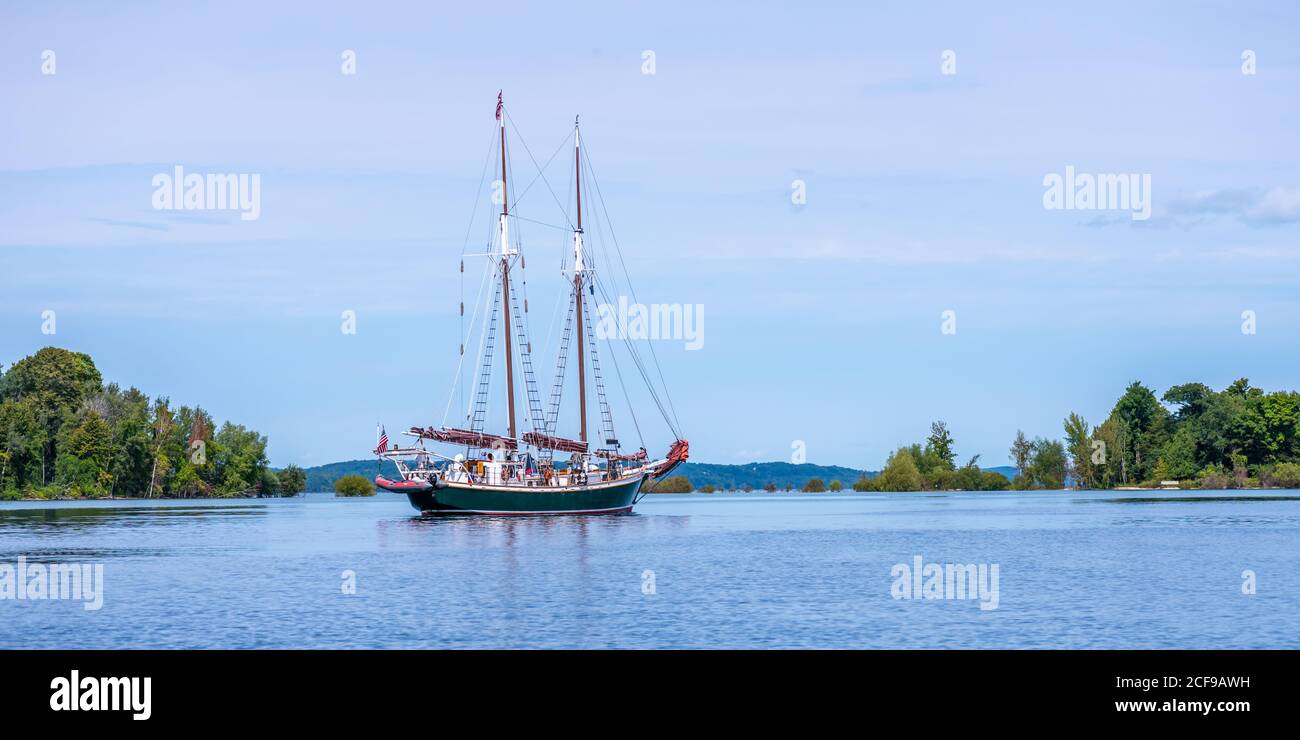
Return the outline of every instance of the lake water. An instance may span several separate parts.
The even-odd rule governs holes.
[[[317,494],[295,499],[200,502],[0,503],[0,564],[68,562],[103,563],[103,606],[92,612],[76,601],[0,600],[0,648],[23,648],[662,647],[925,647],[1239,648],[1300,646],[1300,501],[1286,493],[1195,492],[1070,492],[825,495],[659,495],[645,498],[631,516],[418,519],[399,495],[352,500]],[[981,608],[979,599],[893,599],[895,565],[913,565],[917,555],[926,563],[998,565],[997,608]],[[1256,594],[1243,594],[1243,571],[1253,571]]]

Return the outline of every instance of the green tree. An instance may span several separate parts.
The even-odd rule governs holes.
[[[82,411],[75,420],[64,424],[61,428],[57,446],[56,481],[73,497],[91,496],[96,497],[107,496],[112,479],[109,468],[113,454],[112,431],[109,426],[95,410]]]
[[[1272,467],[1268,475],[1268,485],[1284,488],[1300,488],[1300,464],[1293,462],[1283,462]]]
[[[263,468],[260,472],[260,482],[255,486],[259,497],[283,496],[281,482],[277,473],[267,468]]]
[[[1163,402],[1178,406],[1175,415],[1178,422],[1196,421],[1208,409],[1214,400],[1215,393],[1206,385],[1199,383],[1188,383],[1171,387],[1162,397]]]
[[[1162,448],[1159,459],[1165,463],[1167,476],[1177,479],[1183,480],[1195,478],[1198,469],[1195,431],[1191,422],[1181,422],[1174,433]]]
[[[1160,449],[1167,438],[1169,413],[1150,390],[1139,382],[1135,381],[1128,386],[1125,392],[1117,402],[1112,412],[1123,424],[1123,429],[1126,433],[1122,438],[1124,470],[1127,478],[1139,481],[1149,479]]]
[[[1071,413],[1064,421],[1064,429],[1066,437],[1065,449],[1067,453],[1068,473],[1074,478],[1076,486],[1080,488],[1096,488],[1096,477],[1092,460],[1092,434],[1088,422],[1076,413]]]
[[[42,421],[36,398],[30,397],[15,400],[11,398],[0,403],[0,448],[6,455],[6,463],[0,471],[0,489],[9,488],[20,491],[30,487],[45,485],[45,462],[44,455],[47,445],[47,431]]]
[[[643,487],[652,493],[689,493],[695,490],[689,479],[681,475],[676,475],[660,480],[650,481]]]
[[[72,418],[88,397],[100,390],[101,376],[88,355],[48,346],[16,362],[0,379],[0,401],[28,399],[32,400],[39,420],[44,429],[42,457],[42,486],[54,466],[56,453],[55,446],[58,434],[65,420]]]
[[[1164,481],[1169,479],[1169,469],[1163,458],[1158,458],[1153,470],[1153,482],[1158,485]]]
[[[1259,440],[1251,446],[1260,452],[1254,463],[1259,464],[1294,458],[1300,451],[1300,401],[1300,394],[1293,392],[1275,392],[1253,398],[1249,405],[1252,413],[1258,418]]]
[[[1125,481],[1123,455],[1122,456],[1124,434],[1123,423],[1114,416],[1093,430],[1092,440],[1101,443],[1095,452],[1102,462],[1095,464],[1094,477],[1096,485],[1107,489]]]
[[[952,488],[956,490],[969,491],[975,491],[984,490],[985,481],[984,474],[978,464],[980,455],[975,455],[962,467],[958,469],[952,477]],[[1004,476],[999,476],[1005,480]]]
[[[244,495],[260,490],[263,483],[263,472],[267,469],[266,438],[240,425],[224,422],[209,445],[209,455],[215,464],[215,478],[221,482],[217,485],[218,494],[227,496]]]
[[[837,479],[830,482],[829,487],[830,492],[838,492],[842,491],[844,487],[842,482]]]
[[[1026,437],[1023,431],[1018,429],[1010,450],[1010,457],[1016,470],[1017,477],[1023,476],[1027,474],[1029,462],[1033,451],[1032,444]]]
[[[1063,489],[1067,465],[1065,448],[1060,441],[1039,438],[1034,441],[1028,476],[1035,487],[1047,489]]]
[[[1210,490],[1226,490],[1234,487],[1234,481],[1232,477],[1225,472],[1221,466],[1214,464],[1208,466],[1199,473],[1198,482],[1200,488]]]
[[[370,480],[360,475],[351,474],[340,477],[334,484],[336,496],[347,497],[372,496],[375,492]]]
[[[939,465],[948,470],[955,470],[955,461],[956,455],[953,449],[953,440],[944,421],[934,421],[931,425],[931,432],[926,441],[926,452],[933,456]]]
[[[876,488],[882,491],[921,491],[921,475],[915,463],[914,457],[908,448],[899,448],[888,460],[885,467],[876,480]]]
[[[306,487],[306,475],[304,470],[299,466],[291,463],[282,470],[278,472],[278,477],[282,495],[288,497],[297,495],[305,491]]]
[[[88,355],[49,346],[15,363],[0,379],[0,399],[14,399],[33,395],[44,405],[66,411],[77,409],[87,397],[100,391],[101,375]]]
[[[203,480],[194,464],[190,460],[185,460],[180,464],[170,482],[170,495],[181,498],[191,498],[204,497],[210,494],[210,487]],[[169,461],[165,454],[160,456],[160,463],[164,469],[169,469]]]
[[[1007,490],[1011,485],[1011,481],[1004,475],[995,471],[983,471],[981,474],[981,481],[980,490],[987,491],[994,491]]]
[[[1232,464],[1232,474],[1237,488],[1244,488],[1249,477],[1248,462],[1246,455],[1239,453],[1235,453],[1231,456]]]

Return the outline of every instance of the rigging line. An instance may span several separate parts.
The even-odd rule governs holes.
[[[555,327],[560,311],[562,294],[557,294],[555,304],[548,327],[544,348],[549,351],[552,346],[552,342],[555,335],[554,333]]]
[[[532,219],[526,218],[515,214],[511,217],[517,220],[525,221],[547,227],[564,231],[567,231],[569,227],[550,224]]]
[[[657,406],[666,423],[676,436],[680,438],[680,434],[666,411],[653,382],[644,368],[644,363],[629,337],[625,337],[630,357]],[[611,294],[619,291],[617,274],[611,271],[607,279],[602,278],[603,272],[593,270],[593,281],[608,304],[612,304]],[[591,235],[599,242],[602,253],[608,260],[608,251],[605,247],[604,232],[604,219],[599,217],[599,213],[592,213],[595,232]],[[617,362],[617,353],[611,350],[621,382],[624,382]],[[641,431],[633,409],[633,420],[639,435]],[[626,384],[623,383],[623,389],[630,408],[633,408],[626,390]],[[645,439],[641,437],[642,447]]]
[[[458,388],[460,389],[461,402],[464,403],[465,385],[462,381],[461,373],[463,366],[466,333],[464,311],[464,270],[463,262],[482,196],[483,186],[496,144],[496,127],[493,125],[489,138],[489,145],[487,149],[469,221],[462,245],[459,280],[460,284],[460,308],[459,313],[460,335],[459,355],[456,375],[449,393],[448,401],[443,413],[443,425],[445,425],[450,406]]]
[[[452,402],[455,397],[457,388],[459,387],[462,404],[464,403],[465,385],[463,374],[464,360],[465,354],[463,341],[460,356],[457,367],[457,372],[442,418],[442,425],[445,426]],[[485,269],[484,279],[480,282],[479,294],[475,301],[474,308],[470,321],[470,331],[472,332],[477,323],[479,314],[479,302],[483,294],[487,276]]]
[[[462,257],[467,247],[479,205],[482,198],[483,184],[486,179],[486,174],[494,152],[496,147],[496,127],[494,126],[492,130],[493,135],[489,137],[490,142],[484,163],[476,193],[470,221],[467,226],[467,230],[462,248]]]
[[[612,240],[622,268],[627,280],[629,292],[634,301],[638,302],[624,258],[613,227],[612,220],[609,218],[605,201],[589,157],[586,151],[589,147],[584,147],[582,154],[583,158],[587,163],[587,169],[595,186],[596,192],[610,230]],[[654,348],[651,343],[650,351],[662,386],[675,422],[680,428],[680,422],[677,416],[670,392],[664,379],[661,366]]]
[[[573,220],[570,216],[570,207],[574,201],[574,192],[573,167],[569,166],[569,179],[566,185],[566,202],[563,209],[564,214],[567,222],[571,224]],[[567,279],[569,275],[567,271],[567,256],[573,251],[569,247],[571,243],[560,248],[560,258],[559,271],[561,275]]]
[[[610,230],[611,236],[620,265],[627,283],[627,289],[633,300],[638,302],[632,282],[612,222],[608,215],[606,203],[588,154],[585,159],[590,177],[594,185],[604,213],[604,219]],[[653,344],[651,344],[650,351],[669,409],[672,413],[674,421],[680,426],[672,399]],[[617,273],[611,273],[610,278],[616,290],[618,286]],[[639,365],[642,361],[638,353],[633,354]],[[650,383],[648,376],[645,380]],[[602,250],[604,245],[602,240]]]
[[[679,440],[680,434],[674,423],[674,419],[670,417],[654,385],[645,368],[644,363],[637,352],[630,337],[624,336],[623,340],[635,365],[640,373],[650,395],[670,429]],[[607,303],[611,303],[610,296],[603,280],[596,274],[593,279],[593,283],[605,298]],[[647,340],[648,343],[654,340]]]
[[[572,134],[568,134],[551,155],[541,169],[549,168],[551,163],[569,141],[572,137]],[[517,202],[523,198],[540,178],[541,171],[540,169],[538,175],[535,175],[525,188],[515,199]],[[524,147],[527,149],[526,142]]]
[[[486,296],[486,291],[482,291],[484,300],[483,327],[480,332],[480,342],[473,373],[477,379],[480,367],[483,363],[483,359],[488,332],[488,326],[490,310],[487,305],[493,301]],[[496,294],[495,287],[496,283],[495,278],[496,271],[494,262],[485,260],[485,288],[488,281],[486,275],[490,272],[494,279],[490,281],[493,287],[491,299],[495,299]],[[466,415],[467,422],[472,419],[472,407],[477,401],[477,385],[475,395],[467,406]]]
[[[554,337],[555,326],[559,315],[562,303],[561,298],[564,295],[557,293],[555,304],[548,326],[545,348],[549,352],[552,346],[552,341]],[[560,248],[560,275],[565,276],[566,249]],[[567,300],[563,302],[567,304]]]
[[[613,362],[618,380],[627,404],[628,409],[638,436],[641,448],[645,449],[645,441],[635,413],[635,407],[630,398],[624,378],[617,357],[616,347],[610,339],[606,336],[605,340],[609,350],[609,356]]]
[[[541,169],[537,164],[536,158],[532,154],[525,141],[515,125],[512,117],[507,114],[506,117],[515,133],[516,136],[524,147],[530,158],[538,169],[538,176],[546,186],[556,203],[563,213],[564,207],[558,199]],[[572,222],[569,227],[573,228]]]
[[[641,375],[647,390],[658,407],[666,423],[676,436],[680,438],[679,430],[665,408],[657,390],[631,337],[624,336],[623,340],[635,367]],[[596,273],[593,282],[605,298],[607,303],[613,303],[606,282]]]
[[[442,419],[442,424],[445,428],[451,404],[455,397],[457,386],[461,389],[462,405],[464,401],[463,362],[465,357],[463,336],[462,345],[457,368],[456,378],[453,382],[453,387],[449,395]],[[485,262],[483,276],[480,282],[479,294],[475,301],[474,310],[470,322],[470,330],[472,331],[477,323],[479,312],[480,301],[484,294],[488,280],[490,262]]]
[[[645,438],[635,411],[635,406],[632,402],[623,373],[617,355],[616,346],[610,338],[606,336],[605,341],[609,350],[608,354],[613,363],[618,381],[637,434],[641,449],[645,447]],[[602,219],[595,217],[596,236],[601,245],[601,249],[603,253],[607,252],[604,245]],[[603,296],[607,295],[607,290],[604,285],[600,283],[599,287]],[[617,291],[617,284],[613,287]]]

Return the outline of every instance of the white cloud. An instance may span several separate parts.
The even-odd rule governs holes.
[[[1184,217],[1201,218],[1212,216],[1233,216],[1250,225],[1275,225],[1300,221],[1300,187],[1277,186],[1270,189],[1256,188],[1232,188],[1199,192],[1175,199],[1170,205],[1170,213],[1176,218]]]
[[[1265,223],[1275,223],[1300,221],[1300,187],[1275,187],[1266,192],[1256,205],[1248,210],[1245,215],[1247,220]]]

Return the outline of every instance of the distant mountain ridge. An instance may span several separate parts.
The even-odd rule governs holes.
[[[879,472],[832,465],[798,464],[783,462],[755,462],[744,464],[721,464],[688,462],[679,467],[673,475],[685,475],[696,488],[708,485],[718,489],[738,489],[748,485],[758,490],[770,483],[780,489],[791,488],[800,488],[812,478],[819,478],[827,485],[838,479],[846,488],[861,477],[874,478]],[[1014,477],[1015,469],[1009,465],[981,469],[1000,473],[1010,478]]]
[[[686,462],[673,475],[683,475],[697,488],[710,485],[717,489],[741,489],[747,485],[755,489],[762,489],[768,482],[780,489],[801,487],[812,478],[821,478],[826,485],[838,479],[846,488],[864,475],[873,479],[879,472],[832,465],[798,464],[783,462],[754,462],[743,464],[725,464]],[[308,492],[333,492],[334,481],[345,475],[356,474],[371,479],[376,475],[395,476],[397,470],[392,462],[364,459],[338,462],[305,468]],[[1015,476],[1015,469],[1009,465],[982,469],[1003,474],[1010,479]]]
[[[335,481],[346,475],[360,475],[370,480],[380,474],[390,477],[397,475],[396,466],[389,460],[363,459],[337,462],[305,468],[306,480],[306,492],[333,492]]]

